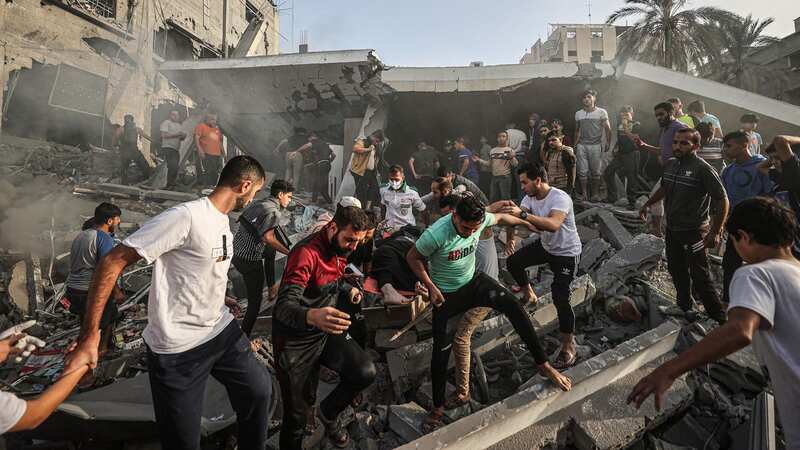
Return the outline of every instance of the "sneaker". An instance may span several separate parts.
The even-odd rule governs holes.
[[[320,408],[318,411],[318,417],[325,427],[326,433],[327,436],[333,445],[338,448],[345,448],[349,445],[350,439],[348,432],[340,419],[341,415],[337,415],[336,419],[329,420],[325,417]]]

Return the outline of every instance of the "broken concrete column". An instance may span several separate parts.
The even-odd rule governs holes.
[[[411,402],[406,404],[394,405],[390,405],[388,413],[389,417],[389,425],[390,429],[401,437],[406,442],[410,442],[422,436],[422,427],[424,420],[428,412],[416,403]]]
[[[612,245],[600,237],[595,239],[591,240],[584,245],[579,264],[579,270],[584,273],[587,273],[593,271],[610,249]]]
[[[629,244],[604,263],[595,274],[598,291],[607,296],[615,294],[625,283],[630,278],[655,267],[661,259],[665,244],[663,239],[647,234],[641,234],[632,239]]]
[[[600,231],[603,237],[614,246],[615,249],[619,250],[623,248],[631,242],[632,238],[631,234],[628,231],[612,213],[607,211],[600,211],[597,215]]]

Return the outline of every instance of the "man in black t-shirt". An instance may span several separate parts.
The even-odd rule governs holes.
[[[612,203],[617,201],[618,195],[615,176],[619,176],[620,180],[626,184],[626,191],[629,207],[633,209],[637,196],[648,195],[649,189],[639,174],[640,160],[639,150],[632,137],[639,134],[640,123],[633,120],[633,107],[627,104],[621,108],[619,113],[620,121],[617,131],[617,143],[612,160],[604,172],[608,195],[607,202]]]
[[[718,247],[723,225],[728,212],[729,204],[722,182],[714,169],[696,154],[700,144],[700,134],[695,130],[686,128],[676,131],[673,141],[673,157],[666,163],[660,187],[640,209],[640,216],[645,219],[650,206],[663,199],[665,208],[666,230],[665,240],[668,269],[675,285],[678,305],[686,312],[692,309],[693,303],[692,292],[699,296],[709,316],[721,323],[725,322],[725,314],[717,292],[711,280],[707,249]],[[709,222],[709,210],[713,214]]]

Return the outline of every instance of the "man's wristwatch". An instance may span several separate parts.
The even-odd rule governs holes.
[[[521,219],[526,220],[528,215],[527,211],[521,210],[519,217]]]

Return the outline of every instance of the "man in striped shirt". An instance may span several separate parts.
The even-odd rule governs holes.
[[[291,183],[280,179],[273,182],[270,189],[270,197],[260,202],[254,202],[243,211],[240,217],[240,226],[233,239],[234,255],[232,263],[243,276],[247,290],[248,306],[242,325],[242,330],[249,336],[260,310],[263,297],[263,289],[265,282],[269,288],[269,299],[277,297],[278,284],[275,279],[275,264],[276,250],[288,255],[289,250],[284,242],[278,239],[277,228],[289,224],[290,214],[286,208],[291,201],[294,189]]]

